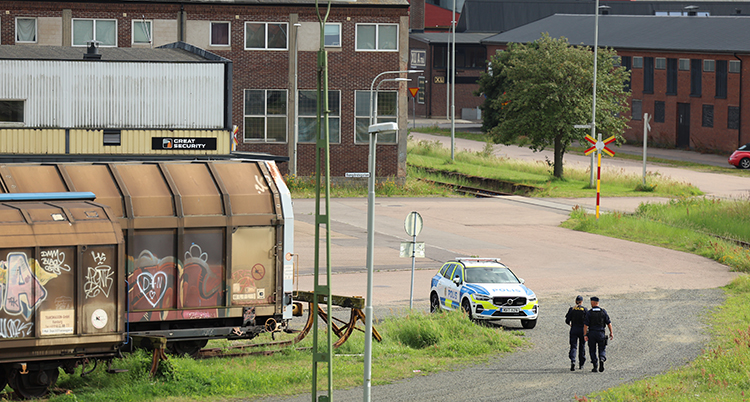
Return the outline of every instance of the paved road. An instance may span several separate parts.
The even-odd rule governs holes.
[[[467,368],[420,376],[391,384],[372,387],[373,401],[451,401],[473,399],[492,401],[561,401],[666,371],[696,358],[707,339],[700,316],[723,301],[722,291],[717,288],[731,281],[736,275],[720,264],[698,256],[630,242],[566,230],[559,227],[573,205],[585,205],[588,200],[566,199],[526,199],[522,197],[505,197],[494,199],[430,199],[380,198],[376,200],[375,291],[373,300],[376,318],[383,318],[408,306],[410,260],[398,258],[398,243],[408,240],[403,228],[403,220],[410,211],[420,211],[426,225],[418,239],[427,243],[427,258],[418,261],[415,283],[415,308],[426,311],[429,280],[442,261],[460,255],[500,256],[539,296],[541,308],[540,322],[535,329],[523,331],[532,343],[529,348],[510,354],[497,356]],[[609,346],[610,359],[604,374],[570,370],[567,361],[567,330],[562,317],[576,294],[598,295],[614,321],[615,339]],[[334,199],[331,206],[332,230],[332,289],[335,294],[365,295],[366,199]],[[296,248],[301,257],[300,289],[311,289],[311,274],[313,241],[313,200],[295,200],[296,222]],[[714,196],[727,197],[742,196],[750,186],[747,178],[652,167],[661,174],[679,175]],[[630,212],[646,199],[633,198],[605,199],[602,207]],[[362,388],[334,391],[334,400],[353,401],[362,399]],[[521,148],[502,147],[499,151],[513,153],[513,157],[544,158],[540,153],[524,155]],[[310,401],[310,394],[291,398],[272,398],[267,401]],[[623,161],[622,168],[640,172],[638,162]],[[502,321],[504,327],[520,329],[518,321]],[[589,163],[568,156],[567,164]]]

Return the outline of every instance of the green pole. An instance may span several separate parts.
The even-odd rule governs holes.
[[[325,23],[330,12],[331,4],[329,0],[325,16],[321,16],[317,0],[315,5],[320,25],[320,49],[318,53],[317,76],[317,131],[315,164],[316,168],[316,213],[314,261],[314,297],[312,314],[317,314],[318,308],[318,295],[324,296],[327,304],[327,326],[326,347],[321,353],[318,344],[319,340],[318,325],[313,326],[312,402],[316,402],[318,374],[318,363],[327,363],[327,395],[322,395],[318,398],[318,402],[328,402],[332,401],[333,378],[332,355],[333,344],[332,339],[331,278],[330,242],[330,159],[328,85],[328,76],[327,53],[325,49]],[[326,281],[325,285],[320,285],[319,281],[320,259],[320,226],[325,225],[325,249]],[[325,212],[321,215],[321,190],[325,195]]]

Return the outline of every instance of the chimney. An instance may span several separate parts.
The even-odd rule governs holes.
[[[691,6],[687,6],[683,9],[687,10],[687,15],[690,16],[695,16],[697,15],[697,11],[699,8],[700,7],[693,5],[689,5]]]
[[[410,32],[424,32],[425,20],[425,0],[410,0]]]
[[[83,55],[84,60],[100,60],[102,55],[99,52],[99,46],[100,42],[93,40],[87,42],[87,52]]]

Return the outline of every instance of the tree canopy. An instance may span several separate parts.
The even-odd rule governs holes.
[[[527,44],[511,43],[506,50],[490,58],[491,69],[480,77],[478,94],[484,94],[486,98],[482,106],[483,128],[494,142],[508,145],[523,136],[528,138],[530,148],[539,151],[554,145],[554,177],[563,177],[563,154],[573,141],[582,140],[591,130],[577,129],[573,125],[591,123],[594,57],[592,48],[583,46],[571,46],[566,38],[554,39],[545,33],[539,40]],[[614,134],[619,142],[629,119],[627,115],[629,91],[625,90],[625,85],[629,79],[629,71],[619,65],[619,58],[613,49],[600,48],[598,52],[596,112],[596,133],[602,133],[605,138]]]

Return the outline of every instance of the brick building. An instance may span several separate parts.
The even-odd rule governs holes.
[[[631,71],[630,89],[631,121],[624,137],[630,142],[643,142],[643,112],[653,116],[649,141],[663,146],[730,152],[740,145],[750,142],[750,121],[741,117],[750,114],[750,45],[745,39],[750,33],[750,17],[664,16],[625,16],[601,15],[599,22],[599,46],[613,48],[621,57],[621,63]],[[526,43],[536,40],[545,32],[555,38],[566,37],[571,44],[593,45],[594,15],[555,15],[483,40],[491,53],[503,49],[511,42]]]
[[[457,66],[464,48],[470,53],[479,47],[486,47],[482,40],[493,34],[504,33],[556,14],[566,14],[593,15],[595,11],[595,2],[590,0],[467,0],[456,2],[460,15],[457,25]],[[606,6],[610,15],[673,16],[721,16],[746,15],[750,12],[750,3],[743,1],[699,1],[645,0],[639,1],[601,0],[599,5]],[[450,39],[424,34],[422,30],[412,29],[410,47],[420,55],[424,54],[426,75],[423,96],[426,104],[417,106],[417,114],[426,117],[444,117],[448,112],[445,84],[435,84],[435,77],[442,82],[449,72],[441,65],[428,65],[427,61],[435,57],[426,55],[433,48],[446,47]],[[468,68],[457,67],[456,90],[456,118],[471,118],[471,111],[484,100],[471,94],[478,88],[475,77],[479,76],[478,72]],[[436,12],[435,4],[447,9],[437,9],[438,13],[450,12],[451,0],[426,0],[428,6],[424,11],[426,21],[430,20]],[[717,41],[722,41],[727,36],[711,35]],[[491,49],[486,49],[487,58],[494,53]],[[414,7],[419,5],[419,0],[411,0]],[[429,30],[428,24],[423,24],[424,32]],[[593,40],[593,27],[588,35]],[[621,35],[629,36],[631,32],[622,32]],[[419,25],[412,20],[412,28]]]
[[[313,0],[192,0],[90,1],[84,2],[41,0],[37,1],[0,1],[0,45],[84,47],[89,40],[99,41],[101,47],[152,47],[182,41],[233,61],[232,100],[228,104],[232,124],[238,126],[241,140],[237,150],[291,157],[290,165],[294,165],[295,138],[299,138],[296,167],[298,175],[308,176],[314,173],[317,66],[317,52],[320,47],[320,26]],[[345,173],[366,171],[368,152],[369,90],[373,78],[382,71],[407,70],[409,16],[407,0],[359,0],[354,3],[333,3],[325,29],[324,42],[328,51],[331,141],[331,175],[335,177]],[[378,121],[397,121],[401,129],[395,134],[379,136],[377,176],[405,177],[407,104],[405,83],[386,82],[382,85],[377,108]],[[287,173],[292,166],[281,164],[281,169]]]

